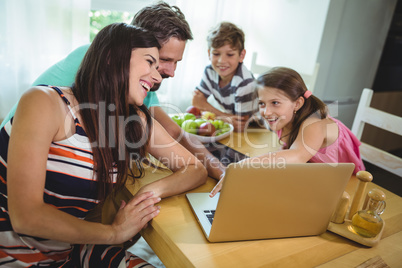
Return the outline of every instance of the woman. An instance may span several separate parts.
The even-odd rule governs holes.
[[[157,69],[159,62],[159,44],[153,35],[137,27],[120,23],[110,25],[101,30],[90,47],[77,74],[75,83],[72,88],[64,88],[42,86],[32,88],[22,96],[14,118],[7,124],[0,134],[0,174],[1,182],[0,239],[3,245],[0,255],[0,263],[21,267],[33,265],[60,267],[80,266],[99,267],[133,267],[140,264],[147,265],[144,261],[120,248],[109,245],[122,243],[132,238],[160,211],[156,204],[164,197],[180,193],[200,185],[206,180],[206,170],[196,158],[173,140],[159,124],[152,119],[143,101],[153,84],[162,81]],[[141,163],[147,153],[165,159],[165,164],[175,172],[170,176],[146,186],[131,200],[122,204],[112,224],[108,225],[82,220],[97,204],[102,203],[111,191],[123,187],[128,171],[137,178],[143,175]],[[129,163],[136,158],[134,168]],[[184,160],[172,162],[178,157]]]

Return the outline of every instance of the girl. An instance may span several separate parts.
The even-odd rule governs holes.
[[[40,266],[62,267],[144,267],[148,264],[121,248],[110,246],[130,240],[154,217],[158,215],[160,208],[156,205],[162,197],[177,194],[198,186],[205,182],[207,173],[204,167],[195,157],[173,140],[161,126],[153,120],[143,103],[147,93],[154,84],[161,82],[161,77],[157,70],[159,62],[159,44],[153,35],[137,27],[121,23],[110,25],[101,30],[91,45],[76,76],[75,84],[71,87],[38,86],[31,89],[22,96],[15,115],[0,132],[0,264],[15,267]],[[165,159],[164,163],[173,170],[173,174],[161,180],[146,186],[127,203],[123,201],[112,224],[108,225],[83,220],[96,205],[102,203],[110,192],[124,187],[128,173],[138,177],[143,175],[142,161],[147,153]],[[135,159],[134,167],[129,163]]]
[[[355,164],[355,168],[354,173],[365,169],[360,156],[359,148],[360,142],[347,127],[338,120],[328,115],[327,108],[323,102],[308,91],[301,76],[295,71],[291,69],[282,67],[276,67],[271,70],[257,79],[257,90],[259,101],[259,109],[262,116],[266,121],[270,129],[276,132],[283,146],[283,150],[276,152],[272,152],[250,159],[242,161],[254,161],[258,160],[267,163],[271,163],[275,157],[275,163],[303,163],[307,162],[318,163],[331,163],[350,162]],[[213,197],[221,188],[220,181],[211,193]]]

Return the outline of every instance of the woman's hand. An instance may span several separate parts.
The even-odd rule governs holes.
[[[112,228],[114,231],[114,239],[113,244],[119,244],[131,239],[133,237],[143,228],[146,227],[148,222],[160,213],[160,206],[155,206],[161,199],[158,197],[154,197],[154,192],[147,192],[135,195],[128,203],[122,201],[121,207],[120,207],[112,224]]]

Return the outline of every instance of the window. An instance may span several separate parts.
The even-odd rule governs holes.
[[[128,24],[130,24],[134,14],[129,12],[125,12],[106,10],[92,10],[89,12],[90,22],[90,41],[92,42],[98,32],[104,27],[112,23],[119,22],[124,22]]]

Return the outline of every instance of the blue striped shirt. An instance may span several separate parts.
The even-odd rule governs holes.
[[[205,68],[200,85],[195,88],[202,92],[207,99],[212,94],[217,102],[218,102],[225,113],[236,115],[251,115],[258,112],[258,98],[255,89],[255,80],[253,75],[246,67],[243,63],[240,63],[233,78],[228,85],[222,88],[219,87],[219,75],[210,65]]]

